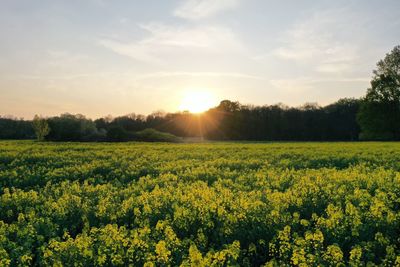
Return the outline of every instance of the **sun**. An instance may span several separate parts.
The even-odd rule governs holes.
[[[183,111],[188,111],[192,113],[201,113],[207,110],[216,105],[216,100],[214,95],[210,92],[206,90],[189,90],[184,93],[179,109]]]

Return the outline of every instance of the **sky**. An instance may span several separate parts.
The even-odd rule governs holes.
[[[207,92],[215,103],[227,99],[245,104],[260,105],[282,103],[292,106],[299,106],[307,102],[317,102],[323,106],[344,97],[359,97],[365,94],[376,63],[396,45],[400,45],[400,1],[395,0],[227,0],[38,0],[0,0],[0,115],[12,115],[29,119],[35,115],[52,116],[67,112],[84,114],[92,119],[108,115],[116,116],[130,113],[147,114],[157,111],[178,112],[189,92]]]

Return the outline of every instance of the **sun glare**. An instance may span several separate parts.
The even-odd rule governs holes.
[[[206,111],[210,108],[216,105],[216,100],[212,93],[211,93],[207,91],[197,90],[199,91],[187,91],[184,95],[182,99],[181,104],[179,108],[182,111],[188,111],[192,113],[200,113]]]

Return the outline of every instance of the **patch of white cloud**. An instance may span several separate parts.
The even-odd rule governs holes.
[[[312,89],[313,88],[312,83],[313,83],[312,79],[308,78],[300,78],[298,79],[272,79],[268,82],[274,87],[277,88],[281,91],[283,91],[286,93],[292,93],[290,94],[296,93],[300,93],[302,94]]]
[[[313,66],[315,72],[330,73],[350,71],[354,66],[361,55],[360,47],[362,47],[363,35],[362,26],[364,22],[356,13],[343,9],[328,10],[316,12],[310,17],[302,21],[297,23],[289,30],[284,33],[281,39],[281,46],[274,51],[275,55],[282,59],[292,60],[305,65]]]
[[[99,41],[99,44],[109,49],[118,54],[126,56],[140,61],[154,63],[159,64],[162,62],[154,55],[154,51],[152,51],[150,46],[140,42],[125,43],[109,39],[103,39]]]
[[[327,78],[300,77],[302,78],[284,79],[273,79],[269,80],[270,84],[275,87],[290,93],[303,93],[309,90],[315,89],[315,84],[328,83],[368,83],[369,79],[361,77],[337,79]]]
[[[244,73],[236,72],[194,72],[174,71],[169,72],[157,72],[143,73],[139,74],[132,72],[107,72],[85,73],[78,74],[72,75],[54,75],[50,78],[54,81],[57,80],[66,81],[80,79],[91,79],[89,78],[98,79],[104,77],[111,78],[119,80],[128,80],[130,84],[135,81],[148,80],[146,79],[156,80],[160,80],[165,78],[182,77],[205,78],[209,77],[224,78],[228,77],[231,78],[243,79],[258,80],[266,80],[266,78],[259,76]],[[9,79],[22,80],[46,80],[49,78],[42,75],[35,75],[24,74],[13,77],[8,77]]]
[[[275,79],[269,80],[269,84],[271,85],[274,99],[280,99],[281,102],[299,106],[305,104],[303,103],[315,102],[322,106],[330,104],[344,97],[358,97],[365,92],[365,89],[369,82],[369,80],[363,77],[347,78],[318,78],[311,76],[306,76],[304,77],[281,79]]]
[[[259,76],[242,73],[220,72],[156,72],[154,73],[150,73],[141,75],[136,78],[139,79],[151,79],[156,78],[171,77],[175,76],[180,77],[178,76],[198,77],[222,77],[237,78],[248,79],[261,80],[265,80],[265,78]]]
[[[148,36],[138,41],[125,42],[109,39],[103,39],[99,41],[101,45],[119,54],[127,56],[137,60],[150,63],[161,64],[165,63],[175,57],[181,58],[189,55],[194,57],[201,56],[205,54],[210,55],[216,55],[220,56],[229,53],[243,52],[244,48],[231,29],[225,27],[219,26],[172,26],[160,23],[140,24],[141,29],[147,32]]]
[[[237,7],[239,4],[239,0],[185,0],[175,9],[173,14],[178,17],[190,20],[196,20],[205,18],[216,15],[223,11]]]

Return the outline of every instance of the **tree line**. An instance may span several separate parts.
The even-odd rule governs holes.
[[[150,141],[179,141],[179,137],[195,137],[213,140],[289,141],[344,141],[367,140],[400,140],[400,46],[396,46],[384,59],[378,62],[371,81],[371,86],[367,91],[366,96],[359,99],[349,98],[341,99],[332,104],[322,107],[314,103],[308,103],[300,107],[289,107],[282,104],[258,106],[244,105],[238,102],[227,100],[221,101],[219,105],[201,114],[193,114],[188,112],[170,113],[157,112],[147,116],[131,114],[114,118],[110,116],[93,120],[89,119],[82,115],[64,114],[55,117],[45,118],[37,116],[31,121],[6,117],[0,117],[0,139],[28,139],[36,137],[40,140],[59,141],[129,141],[133,140]]]
[[[358,140],[360,132],[356,117],[360,104],[360,100],[354,99],[341,99],[335,103],[321,108],[316,104],[309,104],[296,108],[282,105],[258,106],[243,105],[238,102],[224,100],[216,107],[202,114],[193,114],[188,112],[170,113],[165,114],[159,112],[147,116],[131,114],[114,118],[108,117],[92,120],[82,115],[64,114],[55,117],[43,118],[37,116],[31,121],[0,118],[0,138],[5,139],[30,139],[36,136],[39,140],[58,141],[126,141],[139,140],[138,133],[161,135],[166,133],[179,137],[194,137],[212,140],[250,140],[254,141],[300,140],[318,141],[327,140]],[[148,140],[160,141],[157,136]],[[142,138],[144,142],[146,138]]]

